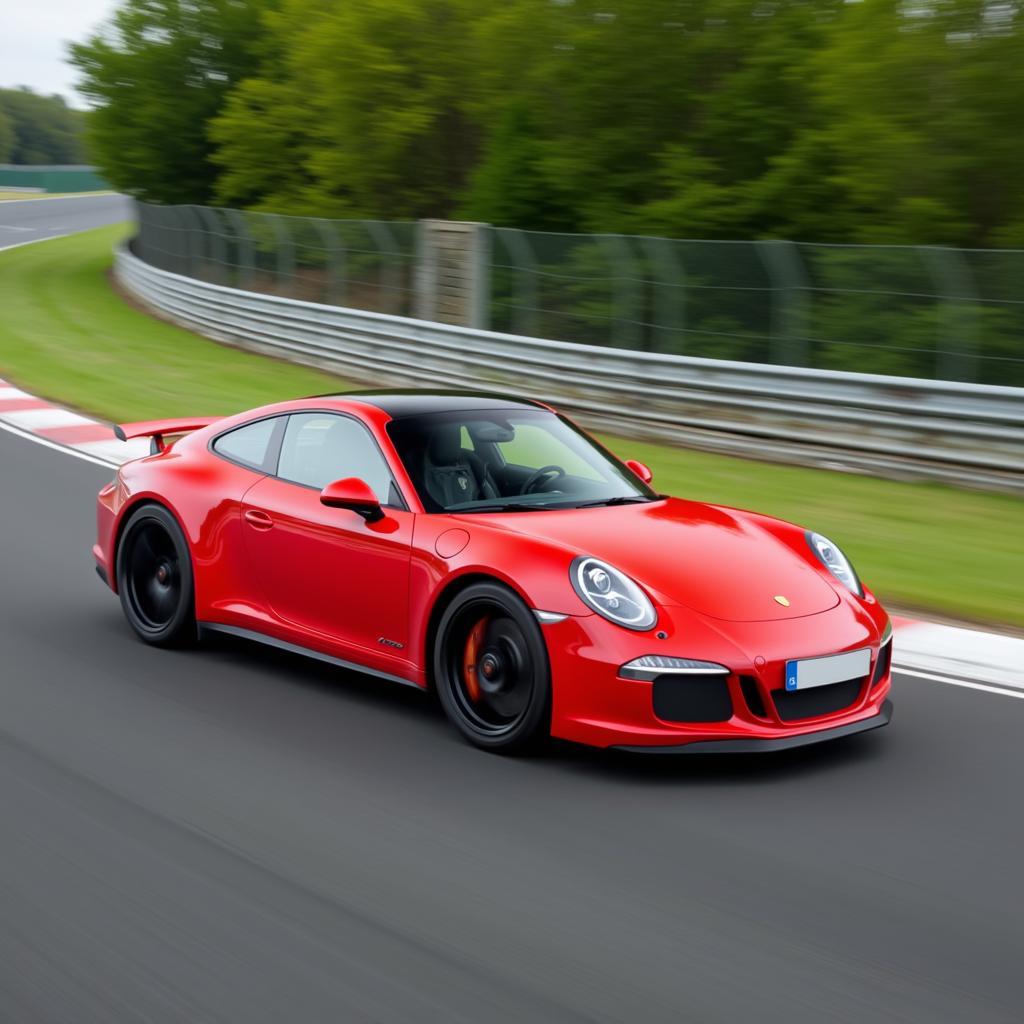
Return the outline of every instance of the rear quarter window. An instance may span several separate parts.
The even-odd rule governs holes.
[[[236,428],[216,438],[213,443],[213,450],[218,454],[232,461],[253,469],[261,471],[265,470],[275,429],[278,423],[278,417],[265,419]]]

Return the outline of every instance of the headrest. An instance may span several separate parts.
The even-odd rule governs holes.
[[[447,466],[457,464],[461,459],[461,426],[457,423],[447,423],[435,426],[431,432],[428,445],[428,453],[430,461],[435,465]]]

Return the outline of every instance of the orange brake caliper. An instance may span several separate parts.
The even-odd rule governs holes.
[[[489,619],[485,616],[476,623],[468,635],[464,652],[463,671],[463,676],[468,695],[473,702],[477,702],[480,698],[480,686],[477,671],[477,663],[479,650],[483,642],[485,632]]]

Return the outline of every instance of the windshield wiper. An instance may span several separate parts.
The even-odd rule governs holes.
[[[642,496],[618,496],[614,497],[584,502],[576,504],[571,507],[578,508],[582,508],[606,506],[615,506],[642,503],[648,503],[653,500]]]
[[[450,508],[446,510],[449,514],[456,514],[482,512],[523,512],[549,510],[552,506],[546,505],[515,503],[508,503],[479,505],[462,508]]]

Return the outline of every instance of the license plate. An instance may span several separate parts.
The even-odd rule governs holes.
[[[785,689],[789,691],[802,690],[832,684],[866,676],[870,667],[870,650],[864,649],[835,655],[808,659],[786,661]]]

